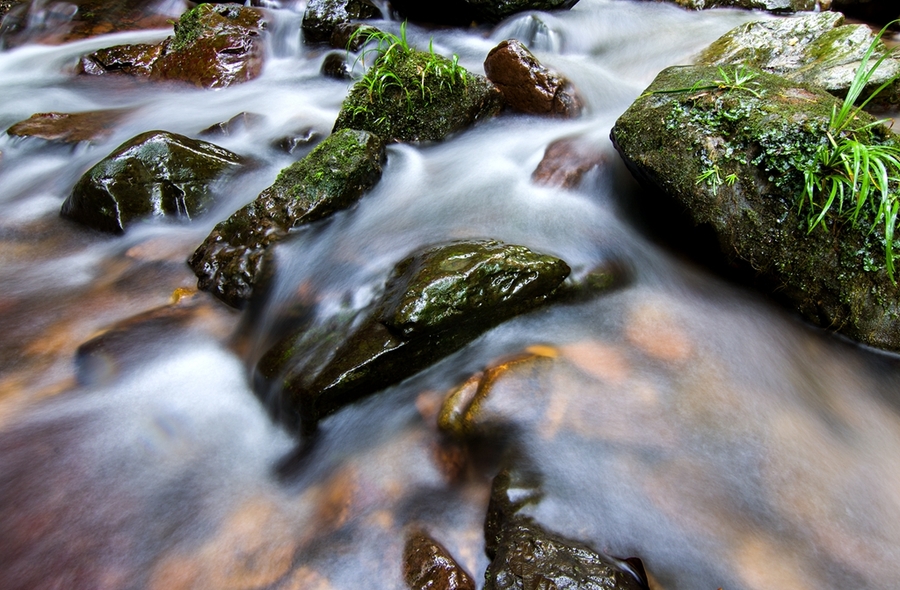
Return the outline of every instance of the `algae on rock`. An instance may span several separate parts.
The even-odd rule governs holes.
[[[657,188],[686,209],[694,224],[712,227],[727,258],[741,261],[758,281],[814,323],[870,345],[894,351],[900,350],[900,302],[897,289],[881,265],[872,264],[884,256],[883,231],[870,229],[873,219],[861,219],[858,225],[834,215],[826,216],[824,225],[809,232],[806,214],[798,211],[806,167],[813,165],[816,149],[826,141],[832,110],[841,106],[838,100],[824,91],[757,71],[752,93],[736,88],[688,90],[720,76],[720,70],[709,65],[665,69],[647,90],[616,122],[611,137],[626,163],[638,179]],[[885,128],[875,126],[874,131],[882,142],[897,143],[897,138]],[[868,114],[860,113],[860,126],[874,121]]]

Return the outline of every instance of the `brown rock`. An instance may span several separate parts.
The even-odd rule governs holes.
[[[564,138],[551,143],[546,149],[542,160],[532,174],[532,179],[536,184],[571,189],[578,186],[588,171],[606,162],[606,155],[596,145],[592,145],[574,138]]]
[[[112,132],[116,124],[124,118],[128,111],[121,109],[114,110],[92,111],[78,113],[38,113],[25,120],[15,124],[8,129],[7,133],[12,136],[25,137],[37,137],[51,141],[56,141],[66,143],[77,143],[83,141],[92,141],[105,138]]]
[[[418,531],[409,535],[404,552],[404,575],[407,586],[411,590],[475,590],[476,586],[473,580],[449,554],[446,549],[424,532]]]
[[[111,73],[117,73],[132,76],[146,76],[150,74],[153,64],[159,57],[163,50],[163,44],[131,44],[104,48],[82,57],[76,69],[78,74],[101,75]]]
[[[581,113],[582,104],[573,87],[567,79],[542,65],[524,45],[515,39],[510,39],[502,42],[489,53],[484,63],[486,75],[500,90],[509,106],[516,111],[531,114],[543,114],[567,117],[574,117]]]

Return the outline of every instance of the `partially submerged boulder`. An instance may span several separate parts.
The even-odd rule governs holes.
[[[345,405],[403,380],[457,350],[487,330],[514,316],[535,308],[552,298],[570,271],[565,262],[552,256],[537,254],[522,246],[509,245],[494,241],[464,241],[434,246],[417,251],[396,265],[379,300],[357,318],[350,316],[337,320],[336,324],[311,330],[307,327],[289,335],[267,352],[257,366],[261,397],[275,400],[274,411],[279,419],[304,433],[311,432],[319,420]]]
[[[199,288],[210,291],[230,306],[241,307],[247,302],[262,273],[264,258],[269,247],[287,236],[290,229],[321,219],[353,204],[380,179],[385,152],[383,142],[376,136],[365,131],[345,130],[330,136],[304,158],[281,171],[274,184],[266,189],[253,201],[217,225],[188,261],[197,275]]]
[[[242,157],[216,145],[163,131],[150,131],[141,134],[124,143],[85,173],[79,180],[62,206],[61,215],[102,231],[121,234],[132,222],[149,217],[170,217],[190,219],[204,212],[212,200],[210,185],[224,174],[235,171],[245,162]]]
[[[8,129],[7,133],[12,136],[23,137],[35,137],[55,142],[66,143],[78,143],[84,141],[94,141],[102,139],[112,133],[116,126],[128,113],[129,109],[110,109],[99,111],[91,111],[76,113],[37,113],[25,120],[15,124]]]
[[[455,62],[433,53],[404,48],[399,44],[395,44],[371,66],[365,77],[353,86],[343,104],[334,126],[335,131],[346,128],[363,129],[379,135],[386,141],[439,141],[451,133],[462,130],[480,120],[497,115],[502,105],[502,99],[496,88],[482,76],[470,73]]]
[[[184,81],[201,87],[218,88],[251,80],[261,74],[263,59],[263,47],[260,35],[266,25],[261,12],[255,9],[232,4],[201,4],[183,14],[175,25],[175,35],[158,44],[122,45],[99,50],[82,58],[78,68],[79,72],[94,75],[117,73],[161,79]]]
[[[767,288],[812,322],[873,346],[900,352],[900,301],[897,288],[884,269],[884,234],[878,227],[871,232],[867,209],[856,227],[847,220],[830,214],[821,226],[810,232],[806,209],[799,213],[805,170],[819,146],[826,143],[830,117],[840,102],[826,92],[762,72],[745,70],[755,78],[741,86],[718,85],[722,72],[715,66],[672,67],[663,71],[643,95],[618,119],[611,133],[614,144],[633,173],[640,181],[661,191],[687,212],[693,224],[711,227],[725,256],[739,262]],[[899,140],[884,127],[875,127],[876,140],[895,144]],[[860,126],[875,120],[863,112],[857,121]]]
[[[381,11],[369,0],[311,0],[307,3],[302,22],[303,39],[305,43],[314,43],[329,42],[338,25],[348,24],[353,20],[361,20],[377,18],[381,17]]]
[[[484,63],[484,68],[488,79],[498,87],[508,105],[514,110],[527,114],[554,115],[569,118],[581,114],[582,102],[571,83],[564,77],[542,65],[532,53],[518,40],[510,39],[501,42],[490,51]]]
[[[700,54],[696,63],[708,65],[744,64],[771,73],[780,75],[797,82],[818,86],[840,97],[846,96],[859,63],[876,36],[868,26],[860,24],[844,24],[844,15],[834,12],[823,12],[801,16],[797,18],[749,22],[739,26],[714,42]],[[886,81],[895,80],[877,99],[880,104],[900,104],[900,55],[888,49],[883,42],[879,41],[870,61],[870,68],[880,57],[887,56],[870,79],[861,98],[866,99],[870,93]]]

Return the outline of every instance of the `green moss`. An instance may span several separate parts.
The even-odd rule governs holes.
[[[199,37],[204,27],[201,21],[202,15],[208,11],[209,4],[202,4],[183,13],[174,27],[175,36],[171,46],[172,50],[177,51],[182,50],[189,45]]]

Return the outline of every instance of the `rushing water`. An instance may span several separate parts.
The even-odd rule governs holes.
[[[581,0],[570,13],[521,15],[493,29],[433,30],[409,26],[411,44],[460,55],[462,65],[480,73],[485,54],[502,39],[518,36],[577,85],[588,107],[580,119],[564,121],[505,114],[434,146],[391,146],[383,179],[356,207],[301,233],[277,250],[279,275],[266,300],[239,315],[200,292],[184,261],[217,221],[247,202],[312,145],[288,154],[273,146],[285,135],[327,136],[349,84],[318,75],[325,52],[304,47],[298,39],[302,2],[269,9],[268,60],[261,78],[218,92],[72,75],[78,55],[116,43],[158,41],[170,30],[122,33],[54,46],[29,44],[0,52],[0,129],[40,112],[125,108],[130,112],[108,139],[74,148],[3,136],[0,141],[0,582],[3,588],[287,588],[310,589],[401,588],[401,553],[406,532],[425,527],[478,579],[487,565],[481,530],[491,476],[504,461],[540,474],[545,497],[532,513],[548,528],[615,555],[641,557],[659,589],[892,589],[900,578],[900,367],[894,357],[859,348],[814,328],[659,248],[640,227],[641,192],[620,163],[607,137],[616,118],[664,66],[683,62],[731,27],[762,15],[733,11],[690,12],[651,2]],[[629,284],[592,300],[556,305],[507,322],[432,368],[325,420],[314,447],[298,450],[298,441],[272,424],[250,387],[252,366],[298,296],[315,298],[321,315],[371,301],[392,265],[420,245],[462,237],[491,237],[561,256],[579,273],[611,260],[629,270]],[[58,218],[58,209],[79,176],[118,144],[144,130],[162,129],[191,136],[242,111],[265,115],[255,127],[213,140],[260,163],[253,171],[218,188],[217,208],[193,223],[139,223],[119,238],[100,235]],[[445,394],[472,374],[528,349],[540,352],[519,372],[513,362],[484,405],[484,421],[514,434],[464,449],[437,433],[434,416]],[[563,137],[578,137],[605,161],[575,191],[539,186],[530,179],[547,146]],[[77,346],[116,325],[98,344],[89,366],[76,364]]]

